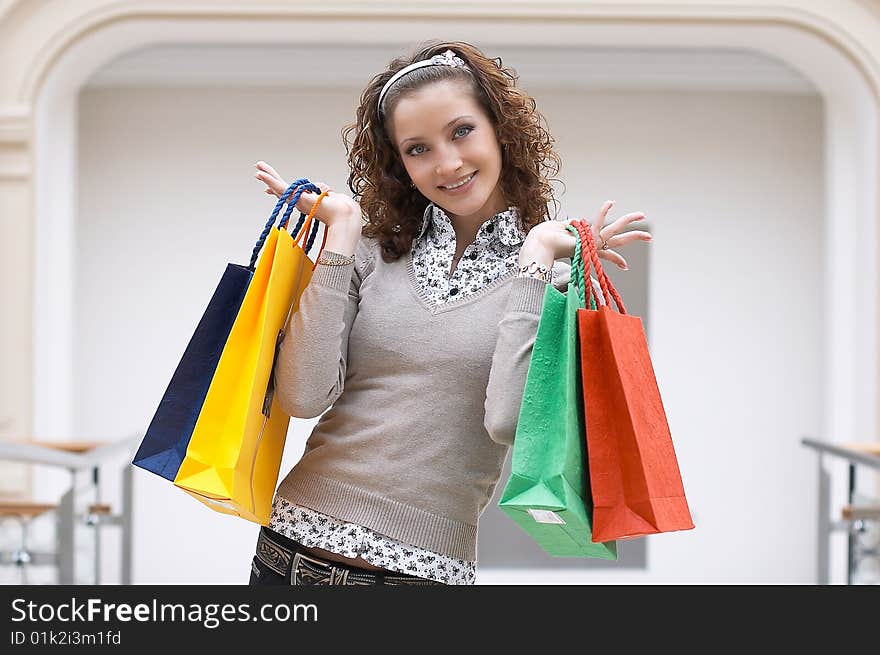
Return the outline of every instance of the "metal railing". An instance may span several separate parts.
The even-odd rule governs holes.
[[[831,520],[831,480],[823,460],[823,456],[835,456],[848,462],[847,498],[848,506],[853,504],[856,492],[856,465],[880,470],[880,456],[864,451],[838,444],[833,444],[810,438],[802,438],[802,444],[817,451],[818,457],[819,490],[818,507],[819,524],[818,529],[818,584],[825,584],[829,582],[830,538],[833,531],[847,531],[847,566],[846,581],[848,585],[853,583],[853,574],[855,567],[856,551],[856,542],[853,521],[843,520]]]
[[[99,474],[108,459],[123,452],[127,452],[127,459],[121,468],[122,486],[121,511],[117,514],[97,519],[90,519],[89,524],[94,530],[94,583],[100,584],[100,538],[99,531],[101,525],[117,525],[121,531],[121,584],[131,584],[132,556],[133,480],[131,459],[143,435],[135,435],[114,442],[99,446],[82,453],[74,453],[35,444],[0,441],[0,460],[25,463],[65,469],[71,474],[71,487],[61,496],[56,511],[56,550],[57,583],[62,584],[76,584],[76,570],[77,476],[83,472],[90,472],[96,501],[98,502]]]

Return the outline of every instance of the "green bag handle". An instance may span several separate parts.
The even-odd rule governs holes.
[[[587,307],[586,296],[586,285],[591,283],[585,271],[589,271],[589,266],[585,266],[584,255],[582,251],[580,235],[574,226],[569,225],[565,228],[575,236],[575,248],[572,260],[572,279],[576,286],[581,306]],[[590,292],[589,297],[589,309],[596,310],[596,305],[594,294]]]

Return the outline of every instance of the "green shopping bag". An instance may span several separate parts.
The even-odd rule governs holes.
[[[617,560],[616,542],[591,543],[592,505],[588,476],[578,336],[577,310],[585,307],[583,265],[578,242],[572,262],[572,280],[565,295],[547,283],[543,303],[541,316],[531,357],[512,452],[511,473],[498,504],[499,508],[515,522],[546,552],[555,557],[586,557]]]

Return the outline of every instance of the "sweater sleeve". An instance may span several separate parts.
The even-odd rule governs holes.
[[[544,303],[544,292],[547,283],[535,278],[515,278],[503,317],[498,324],[498,337],[486,388],[485,418],[483,423],[492,441],[509,446],[513,445],[527,375]],[[555,262],[553,286],[566,294],[571,276],[571,266],[562,262]],[[601,295],[598,279],[590,277],[593,288]]]
[[[486,393],[484,426],[493,441],[506,445],[513,444],[529,365],[542,309],[546,283],[536,278],[517,278],[513,279],[510,297],[499,326],[499,334],[492,362]],[[570,277],[570,265],[557,261],[554,265],[554,287],[565,293]]]
[[[318,264],[309,283],[302,293],[298,308],[289,318],[275,364],[275,379],[279,405],[290,416],[298,418],[314,418],[322,413],[333,404],[343,391],[346,368],[349,333],[358,310],[360,283],[372,268],[372,256],[365,241],[362,237],[356,247],[355,262],[341,266]]]
[[[514,437],[529,364],[540,318],[546,283],[540,279],[528,277],[516,277],[511,283],[512,287],[507,305],[499,325],[499,334],[494,353],[486,392],[484,425],[491,439],[499,444],[512,445]]]

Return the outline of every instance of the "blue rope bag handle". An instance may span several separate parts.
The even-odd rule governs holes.
[[[314,220],[312,225],[310,234],[306,245],[303,252],[307,253],[310,252],[316,238],[319,224],[317,220]]]
[[[301,178],[291,183],[278,200],[253,250],[248,269],[254,271],[257,258],[274,223],[281,209],[293,193],[293,196],[279,226],[281,229],[285,228],[290,215],[303,192],[308,191],[320,194],[320,190],[306,178]],[[306,217],[302,216],[301,221]]]
[[[316,185],[309,184],[303,187],[302,191],[298,189],[296,198],[290,202],[279,227],[283,228],[287,225],[289,218],[301,193],[306,190],[320,195],[321,191]],[[318,230],[318,222],[316,219],[312,224],[310,233],[303,248],[306,253],[310,251],[314,243]],[[300,211],[299,218],[294,228],[290,233],[295,236],[298,235],[308,215]]]
[[[295,198],[290,201],[280,224],[280,228],[285,228],[289,220],[291,214],[302,192],[307,191],[320,195],[321,191],[318,187],[310,183],[308,183],[300,189],[298,189]],[[314,243],[318,230],[318,222],[316,219],[312,224],[310,233],[308,237],[306,245],[304,247],[304,252],[308,253]],[[294,236],[298,235],[308,215],[301,211],[298,220],[294,228],[290,233]]]

